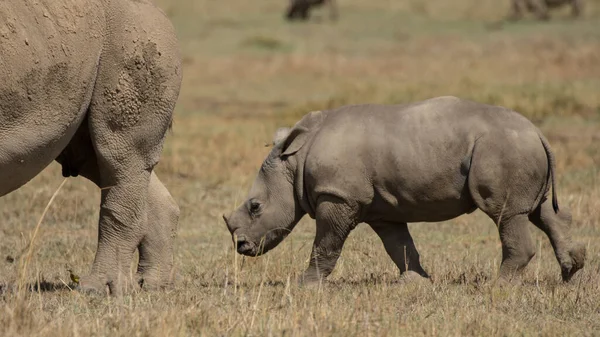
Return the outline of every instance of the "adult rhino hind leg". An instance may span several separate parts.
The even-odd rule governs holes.
[[[139,257],[137,272],[137,281],[145,289],[155,289],[170,285],[173,281],[174,274],[173,265],[173,244],[178,225],[179,211],[178,206],[158,177],[152,171],[148,188],[148,211],[146,219],[147,223],[143,226],[145,233],[138,247]],[[56,159],[63,167],[63,172],[77,172],[97,185],[101,187],[100,175],[94,150],[89,134],[88,125],[84,124],[79,129],[63,153]]]
[[[563,281],[569,281],[577,271],[583,268],[586,255],[586,247],[582,244],[573,242],[569,230],[571,223],[571,216],[568,210],[563,205],[557,214],[554,210],[550,200],[546,200],[540,205],[528,216],[532,222],[547,235],[555,252],[555,255],[561,267],[561,272]]]
[[[169,273],[172,265],[172,242],[178,215],[178,209],[171,197],[152,171],[160,153],[163,138],[169,123],[158,118],[153,121],[143,119],[146,127],[136,127],[112,130],[106,123],[100,108],[97,114],[91,113],[91,134],[98,160],[99,185],[102,190],[100,216],[98,232],[98,246],[91,273],[88,277],[82,278],[80,285],[83,289],[89,288],[97,290],[108,285],[112,294],[137,287],[128,273],[134,252],[139,247],[140,255],[139,274],[144,281],[144,285],[150,287],[158,286],[167,279],[164,275]],[[150,113],[147,118],[152,118],[154,114]],[[147,207],[153,207],[150,212]]]
[[[97,160],[100,185],[102,189],[98,237],[98,246],[90,274],[80,280],[80,288],[104,291],[107,284],[111,292],[117,294],[137,287],[137,283],[129,272],[134,252],[141,244],[143,265],[142,272],[164,269],[153,265],[163,260],[150,258],[151,241],[146,241],[149,228],[148,207],[153,201],[150,193],[161,194],[160,189],[152,179],[152,170],[159,160],[164,139],[172,120],[172,114],[181,84],[180,61],[175,35],[167,18],[153,5],[147,1],[125,2],[114,1],[106,4],[111,17],[110,25],[102,55],[89,114],[89,129]],[[148,278],[154,280],[160,272]]]
[[[358,223],[356,219],[357,207],[350,205],[341,199],[328,195],[320,196],[317,204],[316,221],[317,230],[308,268],[301,277],[300,281],[305,284],[319,282],[325,279],[333,270],[341,253],[344,243],[352,229],[354,229]]]
[[[143,238],[138,247],[139,253],[139,260],[137,272],[138,283],[145,289],[154,289],[168,286],[173,283],[174,275],[173,262],[173,246],[178,227],[179,211],[178,206],[166,188],[154,173],[151,174],[148,190],[148,204],[149,208],[147,218],[146,233]]]
[[[416,248],[406,223],[373,222],[369,224],[381,239],[388,254],[399,269],[402,276],[414,273],[420,277],[429,278],[429,276],[421,266],[419,254]]]

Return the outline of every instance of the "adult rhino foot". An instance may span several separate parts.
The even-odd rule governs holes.
[[[144,290],[156,290],[170,288],[176,283],[182,281],[182,276],[176,273],[174,267],[170,270],[165,272],[155,271],[156,270],[141,272],[136,273],[136,279],[139,286]]]
[[[561,266],[562,278],[564,282],[568,282],[576,273],[576,272],[584,267],[586,255],[586,249],[585,245],[581,244],[576,244],[575,247],[569,250],[569,256],[561,262]]]
[[[134,282],[123,276],[111,278],[103,277],[101,276],[89,275],[80,278],[79,283],[76,289],[85,294],[107,296],[105,295],[121,296],[125,293],[128,293],[134,291],[139,290],[139,286]]]
[[[298,279],[298,285],[302,287],[319,285],[325,282],[325,278],[320,276],[316,273],[308,272],[304,272]]]
[[[111,294],[107,283],[103,279],[89,275],[90,276],[85,276],[80,278],[78,285],[76,290],[82,293],[89,295],[101,295],[103,296]]]

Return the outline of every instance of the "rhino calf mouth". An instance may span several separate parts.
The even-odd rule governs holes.
[[[256,246],[253,242],[247,240],[245,237],[242,236],[237,238],[236,243],[236,249],[238,253],[243,255],[250,256],[258,256]]]

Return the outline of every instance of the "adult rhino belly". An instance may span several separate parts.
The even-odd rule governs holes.
[[[33,3],[28,1],[0,2],[0,196],[17,188],[32,178],[57,157],[69,141],[84,118],[93,91],[102,42],[102,26],[92,27],[100,23],[101,8],[90,1],[48,0]]]

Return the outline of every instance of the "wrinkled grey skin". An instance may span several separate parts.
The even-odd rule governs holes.
[[[308,20],[310,16],[310,10],[316,7],[326,4],[326,2],[329,7],[329,16],[331,20],[336,20],[338,17],[338,13],[337,4],[336,0],[290,0],[290,4],[286,12],[286,19],[292,21],[297,19],[304,20]]]
[[[511,11],[509,15],[509,20],[517,20],[522,18],[524,12],[529,12],[534,14],[539,20],[549,20],[549,10],[567,5],[571,5],[571,13],[573,17],[578,17],[581,15],[583,8],[583,0],[512,0],[511,5]]]
[[[97,250],[90,274],[80,279],[80,289],[105,292],[108,285],[112,293],[118,294],[138,284],[130,282],[129,269],[135,250],[139,250],[140,258],[137,271],[138,280],[146,289],[169,285],[173,263],[173,241],[177,228],[179,210],[176,203],[152,170],[159,160],[166,133],[170,125],[181,81],[180,57],[174,31],[167,17],[148,0],[42,0],[38,1],[0,1],[0,196],[17,189],[35,176],[55,159],[62,164],[64,176],[84,176],[102,188]]]
[[[491,106],[451,97],[440,97],[412,104],[395,106],[359,105],[308,114],[288,132],[278,131],[274,147],[264,162],[244,204],[224,219],[241,254],[255,256],[269,251],[288,235],[305,213],[316,219],[317,230],[309,266],[301,278],[306,282],[318,281],[328,276],[334,267],[350,231],[361,222],[369,224],[382,240],[386,250],[403,274],[408,271],[427,277],[407,226],[407,222],[437,222],[451,219],[479,208],[498,225],[502,248],[501,280],[509,281],[523,269],[536,252],[527,227],[531,222],[548,235],[562,270],[563,279],[567,281],[584,265],[585,247],[573,242],[569,233],[570,215],[564,207],[559,210],[554,187],[554,158],[546,140],[537,128],[523,116],[506,108]],[[552,199],[545,197],[552,186]]]

